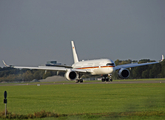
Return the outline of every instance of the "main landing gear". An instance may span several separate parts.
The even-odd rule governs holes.
[[[79,77],[76,79],[76,83],[80,83],[78,82],[83,83],[83,81],[82,76],[84,75],[79,73]]]
[[[102,78],[102,82],[107,82],[112,81],[110,82],[114,81],[112,79],[112,75],[111,74],[109,75],[104,75]]]
[[[83,83],[83,79],[76,79],[76,83],[80,83],[78,82]]]

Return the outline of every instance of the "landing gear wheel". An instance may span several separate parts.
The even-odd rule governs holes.
[[[105,80],[106,79],[102,78],[102,82],[105,82]]]
[[[77,78],[76,83],[80,83],[78,82],[83,83],[83,79],[78,79]]]
[[[83,83],[83,79],[78,80],[81,82],[79,83]]]
[[[79,83],[79,80],[76,80],[76,83]]]
[[[109,82],[109,78],[106,78],[106,82]]]
[[[110,74],[106,75],[105,74],[102,78],[102,82],[110,82],[111,81],[112,83],[112,75]]]

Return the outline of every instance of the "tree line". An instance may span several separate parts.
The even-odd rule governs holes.
[[[55,71],[50,71],[38,70],[22,69],[20,69],[22,70],[9,67],[3,67],[5,68],[0,68],[0,82],[4,82],[3,81],[7,82],[11,82],[15,81],[19,82],[24,81],[31,81],[35,79],[40,80],[40,79],[44,79],[50,76],[58,75],[62,75],[61,76],[65,73],[59,73],[59,74]]]
[[[1,68],[0,66],[0,82],[7,81],[5,82],[22,81],[32,81],[34,79],[39,79],[37,80],[48,78],[46,77],[57,75],[64,76],[64,72],[60,72],[59,74],[55,71],[50,71],[38,70],[20,69],[22,70],[8,67],[5,67]],[[165,60],[161,62],[160,63],[151,65],[143,66],[132,68],[128,69],[130,70],[130,77],[128,78],[132,79],[149,78],[165,78]],[[130,60],[116,60],[115,63],[117,65],[128,64],[137,62],[139,63],[154,62],[153,60],[147,59],[143,59],[138,61],[134,61],[129,59]],[[116,71],[113,75],[113,79],[121,79],[118,75],[118,71]]]

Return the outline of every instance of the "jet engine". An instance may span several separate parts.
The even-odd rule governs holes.
[[[129,77],[130,73],[128,69],[121,68],[118,73],[118,74],[121,78],[125,78],[124,79]]]
[[[65,77],[69,80],[76,80],[74,79],[78,78],[78,74],[74,71],[68,71],[65,73]]]

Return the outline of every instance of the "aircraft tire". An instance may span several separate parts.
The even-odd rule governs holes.
[[[76,79],[76,83],[79,83],[81,81],[77,80]]]
[[[78,80],[81,82],[79,83],[83,83],[83,79]]]
[[[109,82],[109,78],[104,79],[107,81],[105,82]]]
[[[102,78],[102,82],[105,82],[105,80],[106,79]]]

